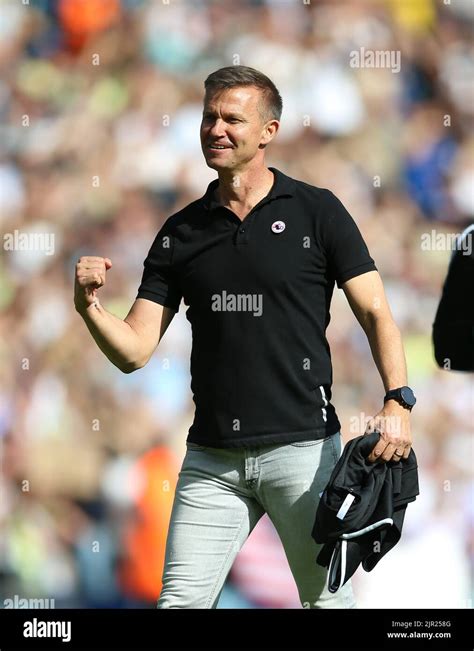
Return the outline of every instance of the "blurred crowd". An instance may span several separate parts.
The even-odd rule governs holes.
[[[127,376],[121,373],[100,352],[73,306],[73,271],[80,255],[108,256],[113,263],[100,299],[108,310],[124,318],[135,298],[148,248],[167,217],[203,194],[216,173],[205,166],[199,143],[204,78],[219,67],[235,64],[250,65],[269,75],[280,91],[284,105],[280,133],[267,152],[267,164],[307,183],[332,189],[356,219],[383,279],[392,310],[403,336],[411,384],[419,400],[412,414],[413,446],[419,462],[421,497],[408,507],[402,542],[369,574],[359,570],[353,584],[360,607],[472,607],[472,578],[474,562],[472,454],[473,377],[437,368],[432,352],[431,329],[451,251],[436,234],[458,233],[474,219],[474,64],[473,47],[474,5],[472,1],[396,0],[321,1],[279,0],[0,0],[0,222],[2,234],[54,235],[54,250],[48,254],[38,246],[3,248],[0,264],[0,453],[0,603],[13,596],[55,599],[56,607],[153,607],[160,590],[165,540],[174,491],[193,414],[189,377],[190,331],[183,305],[147,367]],[[379,412],[384,391],[365,337],[340,291],[335,292],[328,335],[334,366],[333,400],[347,440],[364,432],[364,418]],[[280,541],[269,519],[264,516],[238,555],[218,607],[255,608],[301,608]],[[351,64],[351,52],[399,51],[400,69]],[[433,234],[431,247],[420,246],[425,234]]]

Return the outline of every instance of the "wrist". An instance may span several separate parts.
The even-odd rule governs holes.
[[[387,391],[384,397],[384,404],[387,404],[389,402],[398,404],[401,408],[405,410],[410,411],[416,403],[416,398],[411,388],[405,385],[405,386],[400,387]]]
[[[408,408],[399,403],[398,401],[392,398],[384,401],[384,405],[383,410],[386,411],[396,412],[409,415],[411,413],[411,409]]]
[[[75,304],[75,308],[82,318],[86,318],[91,316],[95,312],[100,310],[101,307],[98,299],[96,299],[91,303],[81,303]]]

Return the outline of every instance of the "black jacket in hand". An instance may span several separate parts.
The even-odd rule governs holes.
[[[377,563],[400,540],[407,503],[415,500],[419,492],[416,454],[411,450],[408,459],[397,462],[381,462],[371,463],[366,459],[380,438],[378,431],[368,435],[360,436],[347,443],[326,487],[321,496],[312,533],[314,541],[323,546],[317,558],[318,564],[329,568],[328,585],[329,592],[336,592],[354,573],[361,562],[364,570],[371,571]]]

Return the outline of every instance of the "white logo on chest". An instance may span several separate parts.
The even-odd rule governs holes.
[[[282,221],[277,221],[272,224],[271,228],[274,233],[280,233],[284,231],[286,227],[285,223]]]

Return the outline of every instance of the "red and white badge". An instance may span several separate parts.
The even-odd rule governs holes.
[[[276,221],[272,224],[271,228],[274,233],[281,233],[285,230],[286,226],[284,222],[282,221]]]

